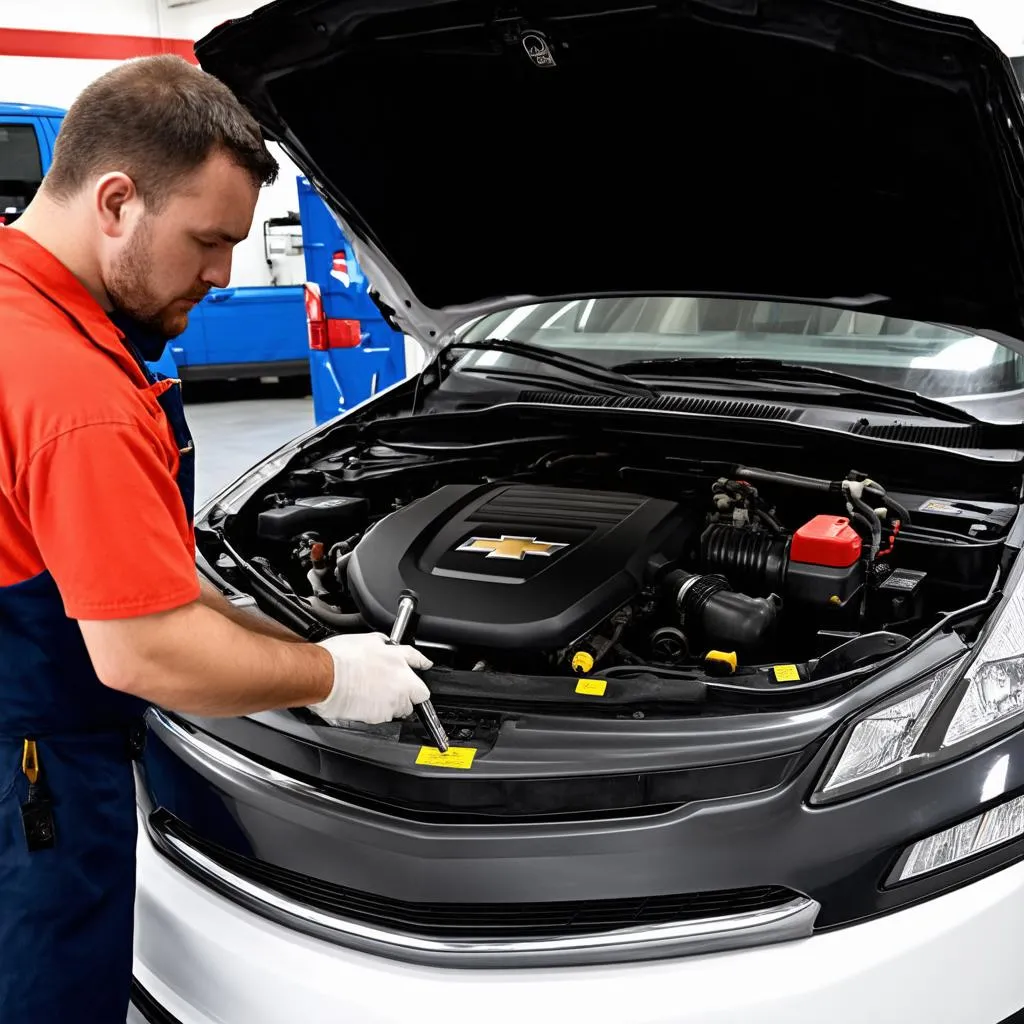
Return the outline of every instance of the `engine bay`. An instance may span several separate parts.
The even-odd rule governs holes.
[[[834,673],[894,653],[949,612],[984,599],[993,589],[1019,506],[942,494],[891,492],[868,474],[844,468],[819,478],[740,464],[709,468],[657,457],[624,461],[622,451],[552,450],[538,458],[520,455],[504,474],[492,473],[494,461],[450,451],[432,457],[374,443],[341,449],[271,481],[233,519],[228,534],[247,562],[331,631],[374,630],[390,634],[402,595],[414,595],[416,611],[408,636],[438,665],[458,670],[543,675],[636,674],[727,676],[773,664],[778,683],[806,678],[808,663]]]

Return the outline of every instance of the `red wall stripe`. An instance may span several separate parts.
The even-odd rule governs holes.
[[[197,64],[193,50],[194,44],[191,40],[143,36],[119,35],[8,28],[0,27],[0,56],[121,60],[164,53],[177,54]]]

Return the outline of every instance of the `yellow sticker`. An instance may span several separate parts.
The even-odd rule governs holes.
[[[592,679],[582,679],[577,683],[575,692],[579,694],[598,696],[604,696],[607,688],[607,684],[606,680]]]
[[[796,665],[790,664],[785,665],[776,665],[773,669],[774,675],[777,682],[792,682],[800,680],[799,672]]]
[[[457,769],[471,769],[476,752],[476,748],[459,747],[450,747],[446,752],[442,752],[436,747],[424,746],[420,748],[415,764]]]

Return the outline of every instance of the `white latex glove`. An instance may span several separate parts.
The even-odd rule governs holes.
[[[386,644],[387,638],[381,633],[358,633],[331,637],[318,644],[330,653],[334,661],[334,682],[331,692],[323,702],[309,706],[314,713],[332,724],[349,721],[379,724],[410,715],[414,705],[429,699],[429,688],[411,669],[425,670],[432,666],[432,662],[410,646]]]

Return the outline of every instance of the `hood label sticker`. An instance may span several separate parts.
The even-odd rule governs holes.
[[[477,751],[476,748],[460,747],[451,747],[443,753],[436,747],[424,746],[419,749],[415,764],[437,767],[459,769],[471,769]]]
[[[605,695],[607,687],[607,681],[599,679],[581,679],[577,684],[575,690],[577,694],[596,696],[600,697]]]
[[[528,30],[522,34],[521,41],[526,53],[535,65],[541,68],[553,68],[557,66],[550,43],[544,34],[535,30]]]

